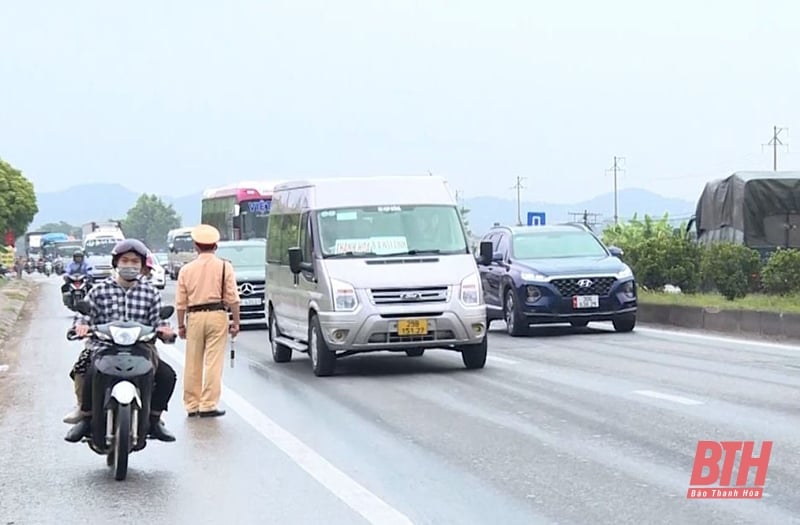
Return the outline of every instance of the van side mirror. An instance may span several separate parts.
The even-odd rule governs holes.
[[[624,251],[620,248],[615,246],[610,246],[608,249],[610,254],[615,257],[620,258],[624,255]]]
[[[299,247],[293,247],[288,249],[289,261],[290,270],[294,274],[299,274],[302,270],[301,265],[302,259],[302,255],[301,251]]]
[[[162,306],[159,310],[159,319],[164,320],[168,319],[174,314],[175,310],[174,306],[169,305],[171,306]]]
[[[237,215],[232,217],[232,227],[235,229],[240,229],[240,223],[241,225],[240,216]]]
[[[85,300],[82,300],[75,304],[75,310],[84,315],[91,315],[91,306],[89,302]]]
[[[480,243],[479,252],[479,264],[483,265],[487,265],[491,264],[493,257],[493,247],[491,241],[484,241]]]

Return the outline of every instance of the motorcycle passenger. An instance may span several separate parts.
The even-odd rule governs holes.
[[[92,288],[86,299],[91,305],[92,314],[88,316],[77,313],[73,327],[78,337],[86,336],[90,330],[90,326],[124,320],[137,322],[154,327],[162,337],[174,337],[168,321],[159,319],[159,311],[162,305],[160,293],[140,275],[146,265],[147,249],[144,244],[135,239],[126,239],[117,244],[111,253],[113,267],[118,271]],[[64,439],[69,442],[78,442],[91,431],[92,400],[92,354],[110,343],[92,338],[84,349],[70,374],[76,382],[76,391],[80,389],[81,420],[71,428]],[[173,442],[175,438],[161,420],[161,413],[166,410],[177,380],[175,372],[167,363],[158,358],[155,344],[151,342],[150,347],[156,365],[151,402],[149,435],[161,441]]]
[[[69,290],[69,283],[68,276],[73,275],[86,275],[89,280],[91,268],[85,261],[83,252],[80,250],[76,250],[73,254],[73,261],[69,263],[65,269],[64,278],[65,283],[61,288],[62,293],[67,293]]]

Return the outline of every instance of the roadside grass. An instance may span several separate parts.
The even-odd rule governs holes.
[[[713,307],[730,310],[747,310],[792,313],[800,313],[800,295],[777,296],[757,294],[749,295],[743,298],[730,301],[718,294],[677,294],[639,290],[638,295],[639,302],[653,304],[676,305],[702,307]]]

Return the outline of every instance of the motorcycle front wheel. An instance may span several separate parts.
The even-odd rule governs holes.
[[[114,443],[113,456],[114,476],[117,481],[121,481],[126,478],[128,465],[128,458],[130,449],[132,405],[119,405],[117,408]]]

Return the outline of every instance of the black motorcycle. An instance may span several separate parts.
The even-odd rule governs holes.
[[[91,287],[90,278],[86,275],[80,274],[64,275],[66,283],[62,290],[62,298],[64,305],[72,311],[76,311],[75,306],[86,297]]]
[[[121,481],[126,478],[129,454],[145,448],[150,427],[150,404],[153,388],[155,370],[151,346],[159,335],[152,327],[129,321],[121,321],[94,326],[90,330],[89,335],[110,343],[108,347],[95,353],[92,358],[94,369],[92,388],[93,411],[90,436],[83,439],[95,453],[107,457],[107,465],[113,467],[115,480]],[[87,301],[76,302],[76,311],[89,316],[91,309]],[[175,309],[171,306],[164,306],[158,314],[164,321],[172,316]],[[67,339],[71,341],[79,339],[73,328],[67,332]],[[168,339],[162,338],[165,343],[174,343],[175,336]]]

